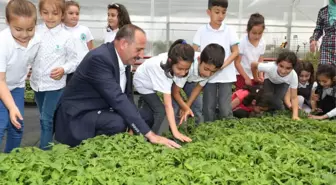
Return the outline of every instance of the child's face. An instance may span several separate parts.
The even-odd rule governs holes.
[[[181,60],[180,61],[172,66],[172,68],[174,76],[178,77],[182,78],[180,77],[185,77],[188,73],[192,63],[187,61]]]
[[[292,64],[286,61],[281,61],[276,65],[278,66],[277,69],[278,74],[282,77],[284,77],[288,75],[293,69],[293,68]]]
[[[29,42],[33,37],[35,33],[36,18],[34,17],[29,17],[15,16],[11,16],[11,19],[9,23],[9,27],[12,35],[16,42],[21,45],[25,47],[27,47]]]
[[[318,74],[317,79],[319,83],[322,87],[327,88],[331,87],[334,83],[333,79],[331,79],[325,75],[321,74],[323,75],[319,75]]]
[[[309,81],[311,74],[310,72],[304,70],[302,71],[301,72],[299,76],[299,81],[301,84],[305,84]]]
[[[65,13],[64,23],[68,26],[73,27],[77,25],[79,20],[79,8],[76,6],[73,5],[68,7]]]
[[[54,6],[53,4],[49,4],[47,2],[41,10],[40,13],[43,20],[47,27],[50,29],[54,28],[60,24],[62,20],[62,11]]]
[[[209,15],[211,23],[217,25],[217,26],[221,26],[222,23],[226,16],[226,8],[225,8],[218,6],[214,6],[209,10],[208,8],[207,13]]]
[[[198,73],[199,71],[199,76],[203,78],[208,78],[214,74],[214,73],[218,71],[219,70],[215,67],[216,66],[212,64],[208,64],[204,62],[200,62],[200,60],[198,57],[199,62],[199,66]]]
[[[262,37],[264,30],[264,28],[262,24],[254,26],[253,26],[251,30],[248,33],[249,39],[252,41],[260,41],[260,40]]]
[[[118,11],[115,9],[108,9],[108,23],[109,25],[113,30],[118,28],[119,23],[118,18]]]

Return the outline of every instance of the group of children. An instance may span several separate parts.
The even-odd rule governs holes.
[[[207,12],[210,18],[210,23],[199,28],[194,37],[193,45],[189,45],[185,40],[180,39],[174,42],[167,53],[163,53],[146,60],[135,72],[133,81],[135,89],[140,93],[140,100],[139,109],[150,116],[144,118],[154,132],[160,134],[160,128],[166,115],[174,138],[190,143],[190,138],[180,133],[176,127],[190,116],[196,117],[197,124],[235,116],[240,117],[247,117],[267,111],[287,108],[292,110],[294,119],[299,119],[298,114],[299,107],[308,111],[317,112],[310,118],[319,119],[330,118],[336,116],[335,102],[336,88],[335,68],[331,65],[322,65],[318,68],[316,76],[317,82],[314,86],[314,71],[309,62],[297,62],[296,55],[292,52],[284,52],[280,54],[276,62],[263,63],[263,55],[265,51],[265,44],[262,39],[262,35],[265,28],[264,17],[257,13],[251,15],[247,25],[247,35],[239,41],[236,33],[232,27],[223,23],[227,12],[228,0],[209,0]],[[73,1],[55,0],[39,0],[38,11],[34,4],[27,0],[10,0],[6,8],[6,20],[9,27],[0,32],[0,143],[7,129],[7,140],[5,152],[9,152],[13,149],[20,146],[23,130],[24,100],[25,79],[30,65],[32,72],[30,82],[40,114],[41,133],[40,140],[40,149],[46,149],[53,136],[53,116],[59,99],[67,82],[81,61],[93,47],[93,36],[88,28],[78,24],[80,9],[79,4]],[[122,4],[116,4],[108,5],[108,25],[106,29],[105,42],[112,42],[118,29],[127,24],[131,24],[128,12]],[[36,26],[37,12],[41,14],[43,24]],[[181,97],[180,90],[185,91],[186,97]],[[232,94],[232,86],[235,82],[236,91]],[[157,92],[164,94],[162,102]]]

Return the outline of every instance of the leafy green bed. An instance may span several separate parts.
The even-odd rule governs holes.
[[[204,124],[197,128],[186,129],[182,127],[182,132],[188,130],[189,134],[193,139],[192,143],[184,144],[182,149],[175,150],[149,144],[140,136],[130,136],[126,134],[121,134],[114,137],[101,136],[85,141],[81,146],[71,149],[64,145],[55,145],[52,151],[45,152],[35,148],[23,148],[9,154],[0,154],[0,184],[63,184],[81,185],[86,184],[132,185],[139,184],[167,185],[172,184],[186,185],[191,184],[209,185],[216,184],[240,184],[263,185],[278,184],[301,185],[336,184],[336,122],[330,121],[320,121],[304,120],[300,122],[293,122],[285,116],[258,118],[223,121],[218,121],[214,123]]]

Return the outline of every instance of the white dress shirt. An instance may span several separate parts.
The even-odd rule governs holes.
[[[118,50],[115,50],[117,55],[119,67],[120,73],[120,85],[122,92],[125,92],[126,84],[127,80],[126,75],[126,65],[124,65],[117,51]]]
[[[75,70],[78,63],[77,51],[76,51],[73,37],[71,33],[65,30],[61,24],[54,28],[48,29],[44,23],[41,25],[37,26],[36,32],[41,36],[41,42],[39,51],[35,60],[32,65],[32,73],[30,81],[30,85],[34,91],[52,91],[62,89],[66,84],[66,74],[70,74]],[[59,80],[55,80],[50,77],[52,70],[61,66],[64,70],[64,76]]]

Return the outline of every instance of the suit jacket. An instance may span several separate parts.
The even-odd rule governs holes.
[[[84,139],[90,138],[95,136],[95,128],[99,114],[96,113],[102,110],[108,110],[112,109],[124,119],[124,123],[129,127],[137,134],[145,134],[150,131],[149,127],[141,117],[133,101],[133,91],[130,67],[129,65],[126,69],[127,82],[124,94],[121,90],[120,83],[120,75],[118,59],[113,42],[104,44],[88,53],[78,67],[71,80],[66,87],[62,96],[59,101],[55,115],[55,138],[60,142],[71,146],[79,144]]]

